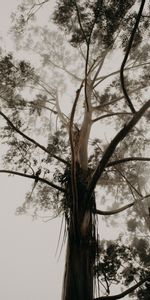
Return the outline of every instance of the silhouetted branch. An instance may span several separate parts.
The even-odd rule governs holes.
[[[134,291],[144,283],[147,281],[149,282],[150,280],[150,278],[146,278],[140,281],[136,284],[123,292],[119,294],[111,296],[103,296],[93,299],[96,300],[115,300],[120,299],[133,292]]]
[[[117,214],[133,206],[134,206],[135,202],[131,202],[133,203],[129,203],[129,204],[117,209],[109,211],[105,211],[97,209],[93,210],[93,213],[100,215],[105,215],[105,216]]]
[[[36,180],[37,178],[37,176],[35,175],[30,175],[28,174],[15,171],[7,170],[0,170],[0,173],[6,173],[14,175],[18,175],[19,176],[28,178]],[[38,181],[45,183],[54,188],[60,191],[61,192],[65,193],[65,189],[61,188],[63,187],[58,186],[51,182],[43,178],[39,177],[38,176]]]
[[[150,158],[146,157],[126,157],[128,158],[121,159],[114,161],[109,162],[107,165],[107,167],[113,166],[118,164],[125,163],[131,161],[150,161]]]
[[[135,205],[136,203],[136,201],[135,201],[133,202],[132,202],[120,208],[114,210],[108,211],[107,211],[96,209],[93,210],[93,213],[100,215],[107,215],[105,216],[117,214],[124,211],[125,210]],[[150,197],[150,194],[147,195],[138,200],[139,201],[141,201],[149,197]]]
[[[41,149],[50,155],[51,154],[48,149],[33,139],[29,137],[29,136],[25,134],[15,126],[5,114],[1,111],[0,110],[0,115],[5,119],[10,127],[20,135],[24,138],[31,142],[33,144]],[[64,164],[68,164],[67,161],[66,161],[63,159],[54,154],[52,154],[52,158],[53,157],[58,160],[64,163]]]

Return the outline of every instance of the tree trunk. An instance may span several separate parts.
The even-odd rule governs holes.
[[[66,261],[62,296],[62,300],[93,300],[93,267],[95,260],[96,251],[95,226],[93,223],[92,211],[95,206],[95,197],[92,195],[90,203],[91,203],[87,210],[87,204],[84,199],[86,194],[89,180],[88,167],[88,142],[91,129],[92,121],[91,122],[92,116],[91,101],[92,87],[90,78],[89,77],[86,86],[86,99],[84,116],[81,128],[77,133],[77,138],[70,139],[72,146],[72,166],[70,180],[68,180],[66,188],[67,192],[66,197],[66,202],[68,206],[66,221],[68,225],[68,239],[66,255]],[[71,128],[73,134],[73,127],[71,122]],[[72,123],[74,116],[72,113]]]
[[[88,244],[88,240],[87,243],[85,238],[84,241],[80,243],[77,242],[74,237],[74,233],[70,233],[68,239],[66,262],[64,280],[62,299],[63,300],[92,300],[93,298],[93,268],[91,258],[90,248]]]
[[[84,228],[80,225],[83,225],[83,218],[85,214],[86,208],[86,203],[84,203],[84,195],[87,188],[87,184],[84,177],[78,169],[78,183],[77,181],[78,189],[78,200],[77,211],[76,216],[73,212],[71,208],[70,213],[70,218],[68,226],[68,239],[66,255],[66,261],[64,279],[63,289],[62,296],[62,300],[93,300],[93,267],[95,259],[96,249],[95,228],[92,219],[93,219],[92,212],[93,205],[95,205],[95,199],[93,196],[93,201],[90,202],[93,203],[89,209],[86,220],[86,224],[84,224]]]

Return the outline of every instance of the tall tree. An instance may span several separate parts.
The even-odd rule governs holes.
[[[150,102],[148,98],[149,84],[149,50],[150,46],[148,41],[149,9],[149,4],[145,1],[114,0],[110,1],[62,0],[57,2],[54,9],[53,20],[65,34],[67,41],[57,29],[53,35],[48,27],[43,28],[32,25],[32,32],[36,33],[36,37],[42,37],[42,43],[36,41],[34,49],[42,58],[42,71],[37,75],[30,65],[23,61],[19,62],[19,69],[9,56],[1,59],[1,70],[2,78],[6,78],[6,83],[2,84],[2,105],[7,114],[1,110],[0,114],[7,122],[1,136],[9,145],[4,161],[9,168],[0,171],[30,178],[34,180],[32,191],[28,193],[25,201],[22,206],[18,208],[17,213],[23,213],[32,208],[35,214],[41,209],[46,210],[53,209],[56,215],[63,214],[66,223],[67,243],[65,271],[62,295],[62,300],[75,300],[110,299],[119,299],[132,292],[149,280],[148,271],[142,279],[124,292],[117,295],[110,295],[109,281],[119,279],[118,271],[121,259],[130,260],[129,254],[126,249],[116,245],[105,249],[99,240],[97,215],[107,216],[116,215],[130,208],[130,213],[127,217],[129,230],[139,226],[145,230],[150,228],[149,215],[149,207],[143,204],[148,200],[149,194],[145,186],[150,158],[147,154],[149,145],[148,124]],[[50,1],[36,2],[27,0],[20,7],[21,14],[15,27],[17,40],[25,28],[43,5],[50,5]],[[100,272],[106,283],[105,295],[96,296],[94,280]],[[65,101],[65,97],[71,98],[72,107],[69,112],[61,110],[61,103]],[[30,47],[33,41],[30,32],[25,46]],[[97,138],[92,131],[93,126],[98,130]],[[9,89],[11,93],[11,106],[7,95]],[[21,81],[17,82],[18,76],[18,69],[21,74]],[[38,138],[41,133],[44,146]],[[102,210],[102,202],[106,204],[106,209]],[[122,271],[122,276],[127,278],[126,273]],[[56,120],[56,130],[52,129]],[[127,279],[128,284],[134,281]],[[118,57],[122,57],[118,65]],[[140,218],[137,223],[134,218]],[[118,258],[115,261],[114,252]],[[143,218],[146,224],[144,229]],[[70,89],[72,96],[68,95]],[[124,204],[126,197],[128,202]],[[28,124],[24,120],[28,119]]]

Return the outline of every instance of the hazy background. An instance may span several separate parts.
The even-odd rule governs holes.
[[[60,220],[53,220],[47,223],[43,223],[41,220],[33,221],[31,216],[16,216],[15,213],[16,208],[24,201],[25,192],[31,189],[31,181],[11,176],[0,174],[0,249],[0,299],[7,300],[41,300],[60,299],[63,271],[64,254],[62,254],[58,262],[58,254],[55,258],[55,253],[57,245],[60,227]],[[0,39],[0,46],[9,50],[9,51],[13,50],[13,44],[11,41],[11,37],[6,34],[10,26],[10,14],[20,2],[15,0],[0,0],[0,36],[3,39]],[[0,158],[2,155],[2,150],[0,146]]]

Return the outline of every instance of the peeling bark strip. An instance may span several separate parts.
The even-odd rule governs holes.
[[[90,183],[88,189],[86,196],[85,196],[87,200],[87,208],[88,208],[92,194],[95,188],[97,183],[101,176],[104,170],[107,165],[109,160],[114,152],[117,146],[120,142],[120,141],[124,139],[131,130],[138,122],[146,111],[150,106],[150,100],[146,102],[142,107],[133,117],[117,134],[111,142],[104,153],[104,154],[95,171],[92,178]]]

